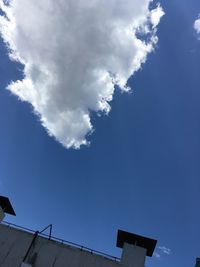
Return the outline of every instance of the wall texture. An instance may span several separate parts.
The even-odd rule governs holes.
[[[65,245],[53,240],[49,240],[43,237],[38,236],[35,241],[33,246],[30,251],[26,260],[26,262],[30,264],[35,267],[121,267],[125,266],[116,261],[105,258],[102,256],[98,255],[70,246]],[[0,267],[20,267],[22,263],[24,257],[33,239],[33,234],[17,229],[1,224],[0,225]]]

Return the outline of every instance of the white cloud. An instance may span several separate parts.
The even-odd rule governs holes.
[[[171,249],[168,248],[164,246],[159,246],[158,248],[161,252],[162,250],[162,253],[169,255],[171,254]]]
[[[153,256],[158,259],[161,259],[163,255],[165,255],[169,256],[171,253],[171,249],[164,246],[159,246],[154,253]]]
[[[158,252],[154,252],[153,255],[155,257],[158,259],[162,258],[161,257],[161,256]]]
[[[200,35],[200,18],[196,19],[198,20],[195,20],[194,24],[194,28],[198,35],[199,33]]]
[[[157,8],[152,10],[151,13],[151,17],[152,27],[155,28],[157,27],[160,21],[160,19],[164,14],[163,10],[160,6],[159,4],[157,7]]]
[[[64,147],[78,148],[83,144],[87,144],[87,135],[93,131],[90,118],[91,111],[109,113],[110,105],[116,85],[123,91],[130,90],[126,86],[128,78],[136,72],[146,60],[147,55],[151,52],[157,41],[156,32],[156,27],[164,13],[159,5],[153,10],[149,9],[150,0],[78,0],[74,1],[68,0],[42,0],[38,1],[26,0],[12,0],[10,5],[6,5],[4,0],[0,0],[0,7],[6,15],[0,17],[0,28],[1,34],[10,51],[10,57],[24,64],[24,80],[11,82],[8,88],[12,93],[18,96],[20,100],[29,102],[40,119],[42,124],[50,135],[55,137]],[[151,34],[148,42],[140,40],[138,32]]]

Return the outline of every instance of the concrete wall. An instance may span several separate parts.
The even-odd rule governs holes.
[[[123,264],[126,266],[132,267],[136,266],[137,267],[144,267],[145,263],[145,259],[147,251],[145,248],[139,247],[138,246],[126,243],[124,243],[122,255],[121,262]]]
[[[35,267],[124,267],[126,266],[116,262],[95,254],[91,254],[90,252],[84,251],[74,247],[61,244],[55,241],[49,240],[45,238],[41,237],[37,237],[36,241],[33,247],[30,252],[26,262]],[[22,263],[24,257],[28,249],[33,238],[33,235],[27,232],[23,231],[1,224],[0,225],[0,267],[20,267]]]

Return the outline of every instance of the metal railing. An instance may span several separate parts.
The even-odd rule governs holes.
[[[35,231],[31,229],[25,227],[19,226],[15,224],[5,221],[4,221],[0,223],[7,226],[10,227],[28,232],[32,234],[36,234],[34,233],[38,232],[38,236],[40,236],[46,238],[46,239],[55,241],[61,244],[62,244],[80,249],[80,250],[88,252],[92,254],[94,254],[102,256],[105,258],[118,262],[120,262],[120,258],[110,255],[106,253],[101,252],[97,250],[92,249],[66,240],[55,237],[51,235],[51,230],[49,235],[43,233],[43,231]]]

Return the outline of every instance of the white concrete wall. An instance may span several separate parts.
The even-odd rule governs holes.
[[[41,237],[37,237],[34,247],[32,249],[28,258],[29,262],[33,261],[33,266],[36,267],[124,267],[126,266],[116,262],[108,259],[98,255],[69,246],[64,245],[59,243],[55,241],[49,241],[48,239]],[[24,257],[33,238],[33,235],[23,231],[0,224],[0,267],[19,267],[21,264]]]
[[[125,266],[132,267],[144,267],[145,263],[145,260],[147,251],[145,248],[139,247],[138,246],[126,243],[124,243],[122,255],[121,259],[121,263],[125,265]]]

